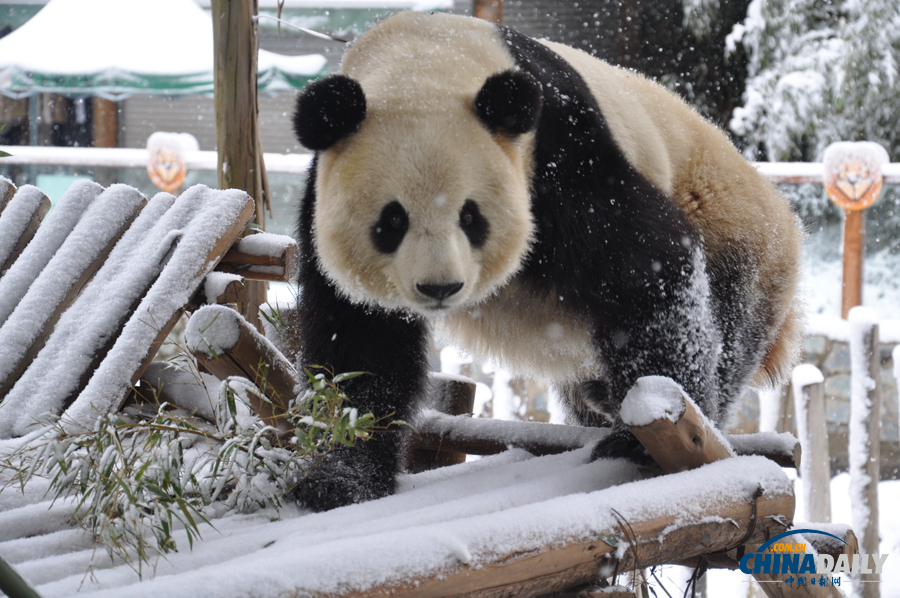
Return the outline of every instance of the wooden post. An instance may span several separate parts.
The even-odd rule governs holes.
[[[474,17],[498,24],[502,24],[503,4],[502,0],[474,0]]]
[[[877,314],[869,308],[855,307],[849,312],[851,364],[851,409],[849,431],[849,444],[850,494],[852,509],[852,526],[859,538],[860,551],[864,554],[879,554],[879,523],[878,484],[880,480],[880,449],[881,417],[879,335]],[[879,576],[875,574],[855,575],[856,595],[866,598],[875,598],[879,596]],[[875,583],[857,583],[862,581]]]
[[[432,373],[431,379],[430,390],[427,403],[430,408],[450,416],[463,415],[471,415],[473,409],[476,385],[473,380],[459,376],[436,373]],[[465,462],[467,453],[453,449],[453,442],[444,447],[440,435],[432,448],[415,448],[410,451],[407,468],[408,472],[417,472]]]
[[[830,463],[824,392],[824,377],[819,369],[811,364],[802,364],[794,369],[792,379],[798,431],[803,453],[808,457],[802,461],[800,472],[804,487],[804,503],[807,522],[831,522],[830,480]]]
[[[258,135],[257,72],[258,33],[254,18],[257,12],[256,0],[212,0],[211,7],[213,22],[215,55],[214,66],[216,128],[218,155],[218,184],[221,189],[235,188],[243,190],[256,200],[256,217],[254,221],[261,228],[265,229],[265,220],[262,175],[263,161]],[[266,282],[248,282],[248,302],[242,306],[242,312],[248,321],[261,331],[259,307],[266,300]]]
[[[118,106],[117,102],[103,98],[94,96],[92,100],[93,106],[93,146],[100,148],[113,148],[118,147]]]
[[[826,149],[823,160],[825,169],[824,187],[831,200],[845,210],[842,297],[842,317],[846,319],[851,308],[862,304],[862,294],[865,228],[865,219],[862,211],[870,206],[877,200],[883,185],[882,166],[890,162],[887,153],[880,145],[870,142],[839,142],[831,145]]]

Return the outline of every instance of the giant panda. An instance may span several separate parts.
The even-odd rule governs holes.
[[[337,372],[368,371],[344,386],[355,407],[380,418],[410,420],[426,390],[430,335],[435,333],[476,356],[522,375],[548,380],[565,401],[572,423],[613,428],[592,455],[646,460],[646,454],[618,418],[619,404],[639,376],[664,375],[677,380],[713,422],[720,422],[747,385],[782,381],[798,351],[802,312],[796,299],[801,233],[785,199],[738,154],[724,134],[659,85],[567,46],[528,38],[511,29],[464,16],[406,12],[382,20],[351,43],[336,74],[309,84],[298,97],[293,122],[298,141],[315,152],[299,217],[301,267],[297,325],[300,365],[323,364]],[[378,433],[355,448],[334,452],[299,484],[294,495],[306,507],[322,510],[391,494],[403,462],[404,434],[397,431]]]

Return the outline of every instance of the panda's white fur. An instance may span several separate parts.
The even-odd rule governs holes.
[[[369,370],[386,377],[405,367],[400,360],[375,353],[394,351],[415,362],[409,385],[396,376],[385,386],[359,387],[360,407],[403,414],[414,408],[412,393],[421,392],[424,357],[406,346],[421,344],[425,329],[435,330],[472,354],[501,364],[522,375],[549,379],[568,397],[572,413],[579,422],[615,421],[617,396],[602,404],[587,398],[614,388],[593,381],[607,379],[616,349],[635,343],[630,327],[618,332],[616,319],[629,318],[628,307],[615,302],[616,290],[604,290],[618,310],[607,323],[592,289],[574,280],[575,296],[568,296],[552,281],[555,269],[534,252],[542,240],[566,234],[560,227],[536,220],[536,201],[547,194],[537,186],[547,184],[556,164],[540,162],[535,129],[511,135],[486,122],[473,104],[489,77],[528,68],[543,88],[545,112],[560,120],[569,104],[581,106],[573,118],[592,118],[591,100],[600,108],[598,136],[608,126],[614,146],[598,151],[619,153],[638,174],[603,209],[617,215],[617,200],[644,202],[648,194],[678,208],[687,221],[649,243],[677,245],[655,295],[667,303],[660,316],[642,315],[646,333],[669,345],[654,360],[681,359],[688,377],[729,379],[723,387],[705,389],[701,405],[714,420],[740,387],[784,379],[797,353],[802,316],[796,300],[800,232],[784,198],[734,150],[726,136],[657,84],[562,45],[542,40],[544,51],[517,48],[524,38],[481,20],[442,14],[401,13],[382,21],[355,41],[344,56],[340,74],[358,83],[364,98],[364,115],[335,141],[321,142],[299,232],[306,257],[303,315],[304,361]],[[399,245],[386,252],[373,246],[373,224],[391,202],[400,203],[408,218]],[[318,490],[301,490],[301,500],[317,508],[383,494],[391,484],[367,494],[345,488],[322,476]],[[490,228],[483,243],[476,246],[461,228],[461,212],[473,200]],[[558,207],[575,223],[596,222],[589,193]],[[574,229],[573,244],[610,242],[603,231]],[[586,85],[591,97],[580,103],[555,87],[553,76],[573,90]],[[450,286],[461,283],[460,290],[440,299],[420,291],[422,285]],[[588,138],[558,149],[562,159],[579,159]],[[548,63],[574,70],[584,83],[565,73],[546,73]],[[382,464],[393,444],[372,451],[374,463]],[[661,265],[654,259],[644,275],[651,286]],[[562,270],[591,272],[592,265],[564,263]],[[733,380],[722,372],[733,362],[744,369]],[[672,268],[688,271],[690,279],[674,283]],[[307,117],[299,107],[295,122],[300,137]],[[669,315],[677,319],[675,336],[669,335]],[[646,231],[639,231],[624,241],[644,240]],[[616,339],[598,339],[600,326]],[[724,301],[709,293],[737,293]],[[565,191],[556,190],[559,202],[569,201]],[[600,182],[612,189],[626,180]],[[680,236],[681,225],[698,232]],[[726,318],[744,318],[732,328]],[[589,153],[584,168],[595,166]],[[658,372],[627,372],[630,377]]]

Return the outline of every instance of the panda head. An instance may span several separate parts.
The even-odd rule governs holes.
[[[322,271],[353,301],[430,316],[471,307],[500,288],[519,269],[528,253],[534,230],[530,209],[531,147],[542,100],[540,85],[529,75],[512,69],[480,78],[479,86],[470,91],[420,88],[415,85],[372,86],[376,93],[368,94],[356,79],[337,74],[309,85],[298,98],[293,127],[301,144],[318,152],[313,238]],[[377,93],[385,87],[394,93]]]

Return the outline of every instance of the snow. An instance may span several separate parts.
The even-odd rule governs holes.
[[[5,322],[27,291],[79,221],[86,210],[103,191],[103,187],[91,181],[79,180],[72,184],[41,224],[32,240],[13,264],[0,280],[0,323]]]
[[[677,422],[684,414],[685,408],[686,394],[680,385],[670,378],[662,376],[646,376],[639,379],[626,395],[621,407],[620,416],[625,425],[636,427],[646,426],[658,420],[666,418],[673,422]]]
[[[758,391],[760,412],[759,417],[759,428],[760,432],[775,432],[780,415],[781,388],[775,388],[769,388]]]
[[[240,252],[256,256],[264,256],[281,257],[287,249],[298,244],[291,236],[262,232],[243,237],[237,244],[237,248]]]
[[[142,379],[153,382],[156,387],[158,380],[166,394],[176,406],[189,413],[195,413],[206,421],[216,422],[215,408],[220,382],[217,378],[208,374],[189,371],[172,364],[158,361],[153,361],[142,375]]]
[[[44,198],[44,194],[36,187],[29,185],[22,185],[0,215],[0,267],[4,264],[11,256],[18,242]]]
[[[199,352],[210,358],[216,358],[234,347],[238,342],[242,328],[240,314],[227,307],[211,305],[200,309],[192,315],[185,330],[185,339],[188,349],[192,352]]]

